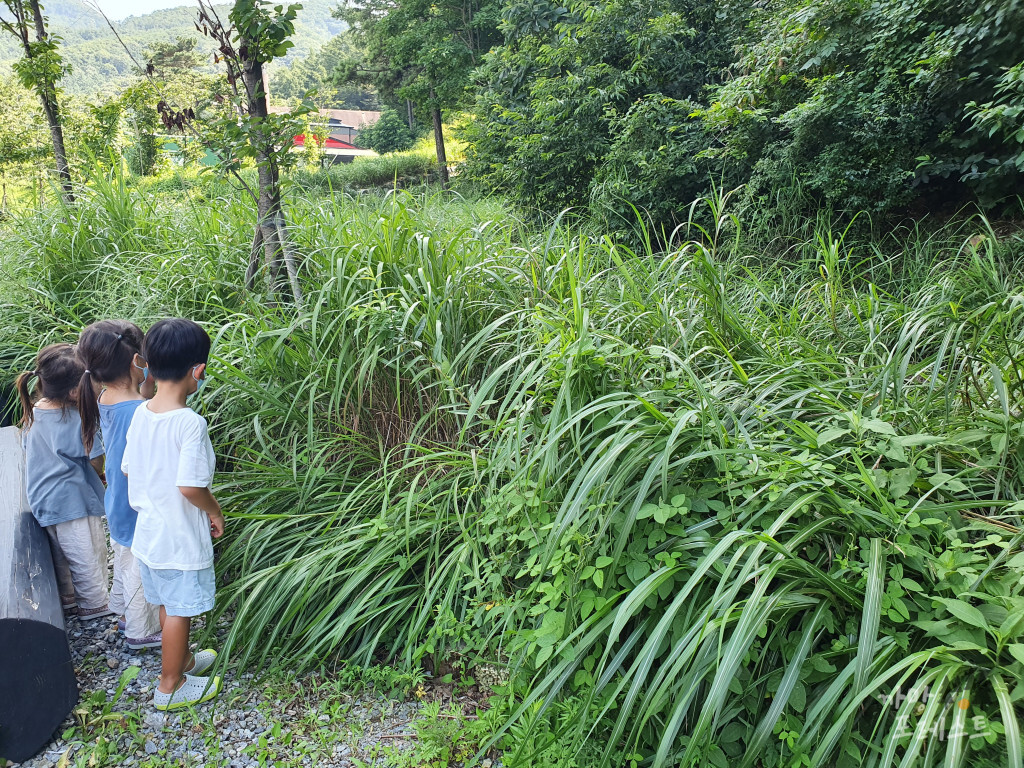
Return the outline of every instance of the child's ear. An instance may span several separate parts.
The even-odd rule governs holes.
[[[201,363],[193,367],[193,372],[194,378],[199,379],[203,378],[207,364],[205,363]]]
[[[133,365],[138,368],[143,369],[148,368],[148,362],[138,353],[136,353],[133,358]]]

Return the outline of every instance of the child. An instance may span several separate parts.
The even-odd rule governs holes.
[[[209,486],[213,478],[215,459],[205,420],[186,405],[186,398],[201,389],[211,343],[208,334],[193,321],[177,318],[158,321],[144,337],[142,358],[136,360],[138,366],[147,367],[157,386],[155,397],[136,408],[127,435],[122,468],[127,477],[129,502],[139,512],[131,550],[138,560],[146,601],[159,605],[162,634],[162,671],[153,702],[158,710],[166,710],[213,699],[219,692],[221,680],[198,676],[212,665],[217,653],[209,649],[189,654],[190,619],[213,608],[215,594],[212,540],[223,534],[224,518]]]
[[[98,444],[87,452],[82,441],[80,416],[76,408],[78,388],[84,369],[71,344],[61,343],[47,346],[38,353],[33,371],[20,374],[16,383],[24,414],[22,423],[26,453],[26,493],[32,512],[49,537],[63,606],[70,612],[77,612],[81,619],[96,619],[113,614],[108,605],[106,541],[100,518],[104,512],[104,490],[100,478],[104,449]],[[35,402],[29,390],[29,381],[38,379]]]
[[[92,324],[82,332],[76,352],[86,369],[81,378],[79,410],[82,422],[81,433],[86,450],[90,450],[96,441],[97,428],[101,429],[104,447],[111,471],[107,473],[107,488],[104,500],[109,532],[114,554],[110,608],[123,617],[127,646],[133,649],[159,647],[161,642],[158,606],[146,602],[142,587],[139,566],[130,550],[138,514],[129,504],[126,478],[120,470],[127,431],[135,410],[144,399],[138,390],[149,378],[146,371],[134,362],[141,350],[143,334],[135,324],[119,320],[104,320]]]

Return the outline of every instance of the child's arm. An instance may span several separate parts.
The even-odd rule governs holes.
[[[216,539],[223,535],[225,521],[219,504],[208,487],[179,486],[179,490],[186,499],[192,504],[203,511],[208,515],[211,526],[211,536]]]
[[[90,459],[90,463],[98,475],[102,478],[104,473],[104,461],[105,457],[102,454],[98,456]]]

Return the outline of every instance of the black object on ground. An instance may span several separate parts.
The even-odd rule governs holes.
[[[0,758],[20,762],[29,759],[45,746],[78,700],[78,692],[48,538],[30,512],[24,493],[24,459],[19,430],[14,427],[0,428],[0,693]]]

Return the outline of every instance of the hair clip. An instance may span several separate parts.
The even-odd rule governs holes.
[[[91,371],[89,369],[85,369],[84,374],[91,374]]]
[[[121,341],[120,340],[122,339],[122,335],[121,333],[117,333],[116,335],[115,333],[117,340]]]

